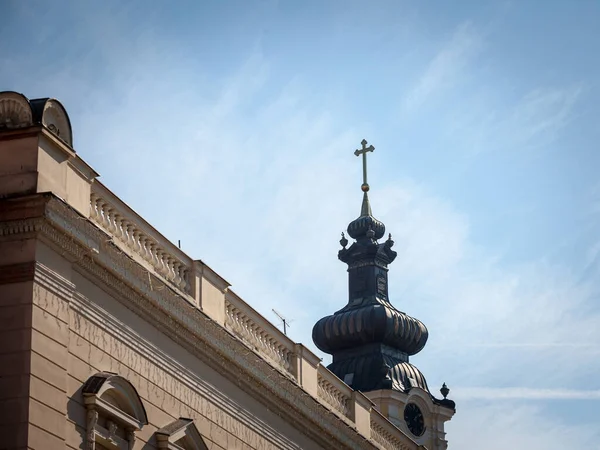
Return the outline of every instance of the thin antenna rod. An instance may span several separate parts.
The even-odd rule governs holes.
[[[274,309],[271,310],[278,316],[278,317],[282,322],[283,323],[284,333],[287,337],[287,327],[289,326],[289,322],[287,319]]]

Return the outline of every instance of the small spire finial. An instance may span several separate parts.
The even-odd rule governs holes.
[[[445,382],[444,382],[442,387],[440,390],[440,391],[444,398],[445,400],[448,395],[450,391],[450,390],[447,386]]]
[[[367,180],[367,165],[366,152],[373,152],[375,148],[371,145],[367,147],[367,141],[364,139],[361,141],[362,149],[355,150],[354,155],[358,156],[362,155],[363,169],[363,183],[361,186],[361,190],[365,193],[369,191],[369,186]]]
[[[340,239],[340,243],[345,250],[346,245],[347,247],[348,242],[347,238],[345,236],[344,232],[341,233],[342,238]]]

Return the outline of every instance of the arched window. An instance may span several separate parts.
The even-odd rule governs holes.
[[[147,424],[147,416],[141,400],[137,392],[130,382],[118,375],[107,372],[100,372],[88,379],[82,389],[87,415],[86,450],[102,450],[107,449],[132,450],[135,439],[135,432]]]
[[[192,420],[187,418],[180,418],[156,431],[157,444],[159,449],[182,450],[207,450],[207,447]]]

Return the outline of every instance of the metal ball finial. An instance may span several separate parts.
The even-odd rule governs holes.
[[[364,192],[368,192],[370,188],[370,187],[367,183],[363,183],[361,186],[361,190]]]

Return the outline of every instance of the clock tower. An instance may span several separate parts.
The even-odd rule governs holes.
[[[392,249],[394,243],[390,234],[384,242],[380,243],[385,234],[385,224],[373,217],[368,197],[369,185],[367,181],[367,153],[374,151],[374,147],[363,140],[362,147],[354,152],[356,156],[362,156],[363,168],[363,196],[360,216],[348,225],[347,234],[355,241],[350,244],[343,232],[340,242],[342,248],[338,253],[338,258],[348,265],[349,295],[347,305],[332,315],[320,319],[313,328],[313,341],[319,349],[333,356],[333,362],[327,367],[353,389],[361,391],[373,401],[382,414],[418,443],[431,450],[448,448],[443,424],[455,414],[455,403],[447,398],[449,390],[444,383],[441,390],[443,398],[438,400],[430,391],[424,375],[409,361],[409,357],[421,351],[427,342],[428,330],[422,322],[395,308],[390,301],[388,289],[388,267],[398,255]]]

